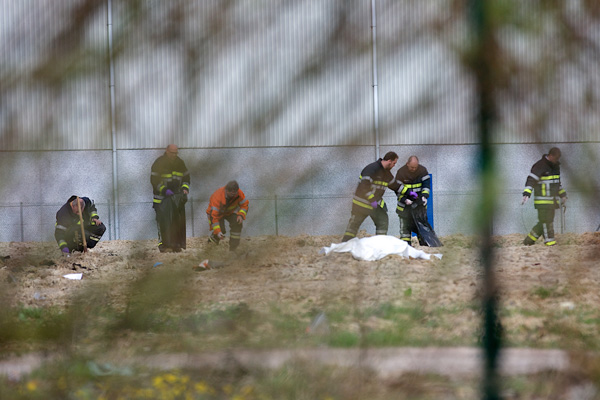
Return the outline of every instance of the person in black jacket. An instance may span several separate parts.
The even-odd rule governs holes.
[[[352,214],[341,242],[345,242],[355,237],[361,224],[368,216],[375,222],[377,236],[387,234],[388,226],[387,206],[382,198],[386,188],[394,190],[399,190],[390,171],[396,164],[399,156],[394,152],[388,152],[384,157],[366,166],[362,171],[359,178],[359,183],[356,189],[352,202]]]
[[[554,237],[554,227],[553,223],[555,214],[555,209],[559,208],[559,202],[565,205],[567,198],[566,191],[562,188],[560,174],[560,164],[561,152],[559,148],[553,146],[547,154],[543,155],[541,159],[532,166],[531,171],[527,178],[522,200],[521,205],[525,204],[529,200],[533,190],[534,198],[534,206],[538,213],[538,222],[532,229],[523,242],[526,245],[533,245],[543,234],[545,245],[550,246],[555,245],[556,241]]]
[[[176,145],[170,144],[163,155],[155,160],[151,168],[151,182],[154,196],[153,201],[158,226],[159,252],[179,252],[186,247],[186,232],[185,205],[190,186],[190,174],[183,160],[178,157],[178,149]]]
[[[73,195],[68,200],[58,211],[56,215],[55,238],[61,251],[66,254],[77,251],[83,251],[84,247],[79,214],[79,209],[81,211],[84,227],[85,238],[88,249],[94,248],[101,238],[106,229],[105,225],[100,221],[97,211],[93,201],[86,197],[80,197],[77,203],[78,196]]]
[[[413,217],[413,213],[427,219],[426,209],[431,189],[431,182],[428,170],[424,166],[419,164],[418,156],[412,155],[404,166],[398,169],[395,179],[398,183],[404,184],[404,193],[397,193],[398,199],[396,210],[399,220],[400,239],[405,241],[411,245],[411,233],[416,232],[420,245],[424,245],[423,239],[420,236]]]

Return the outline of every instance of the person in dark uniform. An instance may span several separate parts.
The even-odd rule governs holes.
[[[418,231],[413,214],[426,219],[427,218],[426,209],[431,190],[431,180],[427,168],[419,164],[418,156],[412,155],[404,166],[397,170],[395,181],[404,185],[404,193],[398,193],[398,200],[396,210],[399,220],[400,238],[410,244],[412,231],[416,233],[421,245],[425,244]]]
[[[165,153],[154,162],[151,168],[151,182],[154,196],[153,201],[153,207],[156,213],[156,218],[158,226],[159,252],[179,252],[186,247],[186,230],[185,207],[190,186],[190,174],[183,160],[178,157],[178,147],[171,143],[166,149]]]
[[[83,222],[86,245],[88,249],[94,248],[99,241],[106,230],[105,226],[100,219],[93,201],[86,197],[80,197],[73,195],[68,200],[56,213],[55,238],[61,251],[66,254],[77,251],[84,251],[84,242],[81,228],[80,211]]]
[[[345,242],[355,237],[362,223],[367,217],[371,217],[376,227],[376,235],[387,235],[388,223],[387,207],[382,198],[387,187],[395,191],[400,189],[394,180],[391,170],[396,164],[399,156],[394,152],[387,152],[384,157],[366,166],[362,171],[359,177],[359,182],[352,200],[352,211],[350,219],[341,242]]]
[[[538,213],[538,222],[532,229],[523,242],[526,245],[533,245],[543,234],[545,246],[552,246],[556,244],[554,236],[554,227],[553,223],[556,209],[559,208],[559,203],[565,204],[567,199],[567,192],[562,188],[560,174],[560,164],[561,152],[559,148],[553,146],[547,154],[543,155],[541,159],[532,166],[531,171],[527,178],[521,204],[523,206],[534,193],[534,206]]]

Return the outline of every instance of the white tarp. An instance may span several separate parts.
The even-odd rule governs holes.
[[[415,249],[402,240],[393,236],[381,235],[361,239],[357,238],[352,239],[345,243],[333,244],[329,247],[323,247],[318,253],[327,255],[333,252],[351,252],[354,258],[364,261],[373,261],[378,260],[388,255],[394,254],[406,257],[429,260],[434,256],[440,259],[442,258],[442,254],[428,254],[420,250]]]

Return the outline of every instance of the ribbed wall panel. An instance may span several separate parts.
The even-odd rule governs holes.
[[[120,113],[119,148],[163,147],[170,142],[176,142],[182,147],[234,147],[372,144],[372,114],[369,5],[363,1],[340,1],[326,2],[303,1],[289,2],[234,2],[226,9],[220,1],[188,2],[145,2],[147,17],[156,22],[157,32],[172,29],[174,15],[185,14],[186,20],[176,29],[177,45],[165,40],[148,47],[133,41],[128,43],[118,64],[118,98]]]
[[[186,148],[374,145],[372,80],[371,2],[362,0],[294,1],[147,0],[135,3],[124,0],[113,0],[117,148],[161,148],[172,142]],[[107,48],[106,1],[38,0],[34,2],[0,0],[0,49],[4,57],[0,67],[0,150],[111,149]],[[377,0],[377,48],[379,128],[381,146],[412,144],[462,144],[477,143],[473,126],[474,87],[464,61],[468,32],[464,8],[444,0]],[[600,25],[593,16],[587,15],[580,0],[575,0],[562,8],[567,29],[556,23],[557,17],[536,2],[514,2],[515,22],[497,32],[503,67],[513,69],[497,94],[500,122],[493,142],[514,143],[599,141],[600,65],[592,48],[600,47]],[[587,40],[573,46],[568,28]]]
[[[108,87],[106,57],[106,8],[96,5],[93,10],[87,9],[82,1],[62,1],[40,0],[33,2],[2,0],[0,48],[4,57],[0,71],[2,85],[2,94],[0,118],[0,150],[30,150],[97,149],[110,148],[110,131],[108,122]]]
[[[451,44],[464,42],[466,27],[464,21],[458,20],[451,24],[443,23],[452,19],[451,2],[439,0],[421,1],[403,1],[383,0],[378,3],[378,45],[380,124],[381,144],[458,144],[475,142],[475,132],[470,122],[473,89],[467,74],[460,64],[457,53],[451,49]]]

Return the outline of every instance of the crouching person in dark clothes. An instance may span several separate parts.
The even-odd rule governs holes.
[[[55,238],[62,252],[66,254],[77,251],[84,251],[84,245],[79,214],[81,212],[85,237],[85,241],[88,249],[94,248],[99,241],[106,230],[106,228],[99,218],[96,208],[93,201],[86,197],[80,197],[78,202],[78,197],[73,194],[68,200],[57,212],[56,217]]]

